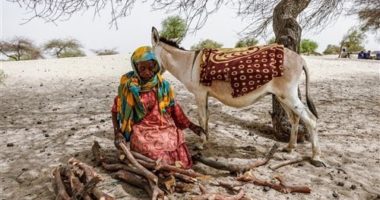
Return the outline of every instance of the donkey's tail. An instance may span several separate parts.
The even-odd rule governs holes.
[[[306,66],[306,64],[303,65],[303,70],[305,71],[306,81],[306,99],[308,107],[313,114],[314,114],[316,118],[318,118],[318,114],[314,104],[309,94],[309,74],[308,70]]]

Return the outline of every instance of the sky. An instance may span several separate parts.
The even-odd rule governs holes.
[[[177,13],[166,13],[163,11],[152,11],[150,7],[149,3],[137,3],[129,16],[119,19],[118,24],[118,29],[110,27],[109,23],[110,19],[109,11],[105,10],[101,11],[101,16],[94,17],[92,11],[76,14],[67,21],[57,21],[56,24],[50,23],[46,23],[41,19],[35,19],[25,24],[22,23],[30,16],[24,8],[20,8],[17,4],[1,0],[0,2],[1,12],[0,36],[2,40],[7,40],[17,36],[21,36],[29,38],[34,41],[36,45],[41,45],[50,39],[65,38],[74,38],[81,42],[86,53],[91,56],[91,49],[110,49],[114,48],[121,53],[130,53],[139,46],[151,44],[151,27],[154,26],[160,30],[162,21],[167,17]],[[193,45],[204,39],[211,39],[223,44],[223,47],[233,47],[239,39],[238,33],[247,25],[247,22],[236,16],[235,12],[231,9],[223,7],[215,14],[210,17],[203,28],[194,34],[187,35],[180,45],[188,49]],[[303,39],[307,38],[317,42],[319,46],[317,51],[322,53],[328,44],[338,44],[345,33],[352,27],[359,23],[355,16],[342,16],[333,23],[329,25],[322,31],[303,31]],[[369,50],[380,50],[380,43],[374,34],[368,34],[365,43],[365,48]],[[264,38],[258,38],[261,44],[265,44]]]

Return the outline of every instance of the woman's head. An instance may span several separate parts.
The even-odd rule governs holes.
[[[137,48],[132,55],[131,60],[132,66],[134,70],[138,75],[140,79],[141,80],[145,81],[149,80],[155,76],[160,70],[160,67],[158,63],[155,55],[151,47],[147,46],[144,46]]]

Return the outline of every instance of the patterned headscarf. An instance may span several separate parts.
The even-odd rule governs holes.
[[[118,105],[117,109],[118,113],[118,119],[121,125],[121,130],[128,142],[129,140],[133,124],[142,120],[146,114],[144,107],[140,99],[140,91],[148,91],[154,88],[157,88],[157,97],[161,113],[164,113],[169,106],[174,106],[174,92],[169,82],[163,79],[160,73],[160,67],[153,51],[150,46],[142,46],[135,50],[131,57],[131,63],[134,71],[129,72],[121,77],[120,84],[118,90]],[[137,71],[137,63],[139,62],[153,60],[154,60],[157,66],[153,69],[155,74],[149,81],[143,82],[140,78]]]

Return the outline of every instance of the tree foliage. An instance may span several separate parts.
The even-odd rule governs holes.
[[[34,45],[34,43],[29,39],[20,37],[16,37],[8,41],[0,41],[0,53],[4,55],[10,59],[11,60],[15,60],[17,61],[22,60],[26,60],[42,58],[42,55],[40,49]]]
[[[191,50],[198,50],[206,48],[220,48],[224,45],[222,44],[217,42],[210,39],[206,39],[199,42],[199,43],[192,46],[191,45]]]
[[[111,49],[104,49],[92,50],[92,53],[93,51],[96,55],[100,56],[105,55],[112,55],[119,54],[118,50],[117,52],[115,48]]]
[[[364,31],[357,28],[351,28],[343,37],[340,43],[341,47],[346,47],[349,53],[350,52],[357,52],[363,50],[364,50],[363,44],[365,35]]]
[[[143,3],[149,3],[153,10],[163,10],[167,13],[181,13],[181,15],[186,22],[188,28],[192,30],[198,30],[203,27],[209,17],[216,12],[222,7],[229,7],[235,10],[238,17],[249,23],[242,31],[249,36],[257,37],[260,33],[266,32],[272,21],[274,7],[282,0],[198,0],[200,1],[188,0],[175,1],[169,0],[152,0],[150,1],[143,1]],[[133,0],[112,1],[96,0],[84,0],[86,1],[68,0],[63,1],[55,0],[8,0],[8,1],[17,3],[19,6],[24,8],[32,13],[28,19],[41,18],[49,22],[54,22],[63,19],[69,19],[73,14],[91,10],[94,12],[94,15],[100,15],[100,11],[106,8],[111,8],[110,12],[111,16],[110,24],[117,26],[117,21],[121,18],[128,16],[137,1]],[[301,26],[305,29],[313,29],[317,27],[323,27],[331,21],[335,20],[344,10],[344,6],[348,4],[347,0],[301,0],[308,1],[308,9],[299,17]],[[348,0],[352,2],[356,0]]]
[[[327,55],[332,54],[339,54],[340,52],[340,47],[336,45],[329,44],[323,52],[323,54]]]
[[[170,40],[176,41],[177,44],[179,44],[185,36],[186,34],[186,21],[179,16],[171,16],[162,21],[162,29],[160,33],[160,35]]]
[[[235,45],[236,48],[243,47],[253,46],[258,44],[258,40],[257,40],[254,38],[244,38],[246,39],[242,39],[238,41]]]
[[[350,14],[356,14],[358,15],[361,22],[361,26],[363,30],[370,30],[375,31],[375,32],[380,30],[380,1],[378,0],[355,0],[353,8],[350,12],[352,13]]]
[[[315,53],[317,48],[318,48],[318,44],[316,42],[309,39],[303,39],[301,42],[300,48],[300,52],[306,54],[310,54]]]
[[[76,57],[85,56],[85,53],[81,50],[80,49],[82,46],[79,41],[78,41],[74,39],[54,39],[49,41],[44,44],[44,51],[48,52],[49,53],[53,56],[57,58],[72,57]]]

